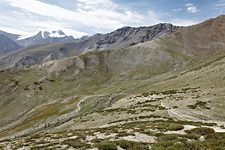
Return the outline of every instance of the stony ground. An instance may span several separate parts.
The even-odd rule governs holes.
[[[145,149],[201,149],[201,146],[207,149],[216,148],[214,138],[218,139],[218,141],[224,142],[225,132],[224,126],[219,122],[215,122],[206,119],[207,113],[204,118],[191,114],[200,111],[206,111],[211,109],[213,105],[207,101],[196,101],[192,103],[192,99],[206,95],[208,98],[210,94],[205,93],[199,88],[188,88],[175,91],[175,90],[159,93],[155,92],[149,93],[144,93],[140,95],[134,95],[120,99],[109,107],[94,113],[82,115],[53,129],[49,129],[32,135],[27,135],[11,139],[4,140],[0,142],[1,149],[9,150],[10,149],[18,149],[22,150],[31,149],[84,149],[117,150],[128,149],[132,150]],[[77,105],[78,107],[76,111],[77,113],[85,103],[87,97],[82,99]],[[184,99],[190,99],[190,102],[184,102]],[[222,149],[223,145],[220,144],[218,149]]]

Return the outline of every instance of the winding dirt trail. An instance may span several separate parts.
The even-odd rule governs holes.
[[[175,119],[185,121],[185,120],[194,121],[198,121],[199,119],[193,117],[188,115],[186,115],[178,111],[177,111],[170,107],[165,104],[166,103],[161,102],[161,106],[165,107],[166,108],[168,113],[170,116],[171,117]]]
[[[225,122],[214,120],[204,120],[197,118],[194,117],[189,115],[184,114],[181,112],[177,111],[165,104],[166,103],[161,102],[161,106],[165,107],[166,108],[169,115],[171,117],[178,120],[185,121],[201,122],[204,123],[214,123],[218,125],[216,126],[211,127],[207,126],[208,127],[213,129],[217,132],[225,132],[225,129],[224,129],[219,126],[224,126],[225,124]]]
[[[85,96],[82,98],[81,99],[76,105],[77,109],[73,111],[68,114],[64,114],[67,116],[71,115],[76,116],[79,112],[81,109],[81,104],[83,103],[88,99],[92,97],[100,97],[105,95],[91,95],[89,96]]]
[[[80,100],[76,105],[77,108],[73,111],[71,112],[60,116],[56,119],[52,121],[53,126],[52,124],[51,127],[47,128],[49,129],[58,127],[70,121],[76,117],[80,111],[81,109],[81,104],[85,102],[88,99],[92,97],[99,97],[104,95],[91,95],[89,96],[85,96],[82,98]]]
[[[77,106],[76,104],[77,108],[74,113],[79,113],[80,109],[81,111],[81,106],[80,105],[85,102],[88,98],[92,97],[96,97],[94,96],[86,96],[80,100],[77,104]]]
[[[79,112],[81,109],[81,104],[85,102],[88,99],[92,97],[99,97],[104,95],[91,95],[89,96],[85,96],[75,105],[76,109],[73,111],[67,114],[62,115],[53,120],[49,122],[43,123],[36,127],[27,128],[27,129],[14,133],[14,134],[1,139],[0,140],[2,140],[21,136],[25,135],[29,135],[29,134],[41,132],[45,131],[50,130],[53,128],[59,127],[60,126],[70,121],[77,116]],[[75,96],[71,97],[70,98],[72,98],[77,97]],[[67,100],[68,98],[64,99]],[[34,111],[33,109],[32,111]]]

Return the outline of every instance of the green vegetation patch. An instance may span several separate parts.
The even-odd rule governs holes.
[[[147,146],[139,142],[134,142],[125,140],[121,140],[116,142],[117,144],[117,145],[126,150],[145,150],[146,148],[146,150],[149,148]]]
[[[151,126],[153,129],[157,129],[161,131],[178,131],[184,129],[184,126],[182,124],[170,123],[156,123]]]
[[[90,148],[90,145],[84,142],[82,142],[75,140],[68,140],[63,143],[65,144],[72,147],[77,149],[81,149],[86,150],[84,149]]]
[[[205,127],[199,127],[201,128],[196,128],[189,130],[185,131],[190,134],[203,135],[207,135],[213,133],[215,133],[214,129]]]
[[[187,107],[191,109],[201,108],[204,109],[209,109],[211,108],[206,106],[207,102],[203,102],[198,100],[194,105],[188,105]]]
[[[95,146],[100,150],[117,150],[117,146],[115,142],[111,142],[107,140],[105,140],[98,143],[95,143],[94,146]]]
[[[166,141],[160,141],[157,143],[151,145],[152,150],[224,150],[225,146],[225,133],[211,133],[206,136],[205,141],[200,141],[192,138],[192,140],[191,141],[187,141],[183,140],[184,141],[179,140],[179,138],[174,135],[172,136],[167,137],[167,139],[173,139],[173,141],[168,140]],[[191,137],[194,137],[193,134]],[[187,136],[189,137],[191,136]]]

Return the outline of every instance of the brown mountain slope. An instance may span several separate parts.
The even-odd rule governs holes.
[[[224,75],[221,68],[224,68],[224,59],[221,54],[218,58],[217,53],[224,53],[224,49],[222,45],[225,35],[222,31],[215,36],[219,29],[224,29],[223,16],[219,17],[200,24],[182,29],[175,33],[152,41],[143,43],[124,49],[116,49],[108,51],[99,51],[89,52],[77,56],[56,60],[46,62],[40,65],[35,65],[28,69],[19,70],[15,69],[1,72],[0,89],[1,98],[0,109],[0,116],[1,136],[7,135],[30,128],[35,130],[47,123],[51,122],[53,127],[57,126],[61,120],[56,123],[60,117],[66,120],[71,117],[69,113],[74,111],[74,106],[80,100],[87,98],[88,102],[82,103],[80,115],[92,114],[111,106],[117,101],[124,97],[151,91],[163,92],[166,97],[165,102],[172,100],[174,95],[180,100],[181,96],[188,97],[194,105],[199,95],[195,94],[196,88],[201,90],[201,96],[204,94],[203,98],[207,98],[208,92],[212,99],[214,93],[210,92],[211,88],[216,88],[212,91],[219,95],[224,84],[216,79],[222,80]],[[167,109],[159,107],[160,110],[155,113],[164,117],[168,117]],[[96,124],[100,126],[102,122],[95,115]],[[118,121],[122,115],[119,115],[111,119],[114,121]],[[211,58],[199,59],[203,56],[215,57]],[[80,120],[72,123],[82,124]],[[157,105],[161,106],[161,101],[157,101]],[[206,109],[205,113],[209,113],[211,110]],[[211,77],[206,77],[209,71]],[[210,87],[215,79],[215,85]],[[111,120],[107,120],[102,123],[107,123]],[[132,104],[136,106],[135,99]],[[212,107],[216,109],[215,102]],[[215,70],[217,76],[213,76]],[[188,109],[185,104],[184,110]],[[125,101],[127,105],[130,101]],[[176,101],[174,106],[180,107],[180,105],[175,105]],[[87,125],[92,125],[89,121]],[[183,76],[178,79],[177,76]],[[146,115],[150,116],[151,112]],[[214,70],[215,66],[219,66]],[[196,112],[200,112],[197,108]],[[164,91],[165,86],[167,91]],[[178,101],[182,104],[183,101]],[[220,85],[218,90],[218,83]],[[11,124],[11,126],[6,125]]]
[[[163,39],[163,43],[165,47],[165,48],[169,48],[177,51],[181,51],[189,55],[202,57],[203,56],[208,56],[220,53],[220,52],[225,50],[225,37],[224,39],[225,33],[225,15],[221,15],[223,16],[215,17],[217,18],[207,20],[199,24],[188,27],[181,29],[174,33],[167,36],[167,38]]]

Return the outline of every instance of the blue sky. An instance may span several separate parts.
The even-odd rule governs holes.
[[[2,30],[13,33],[18,33],[24,35],[28,35],[33,34],[41,30],[63,30],[66,34],[75,36],[76,37],[80,37],[84,35],[89,35],[97,33],[104,33],[109,32],[124,26],[148,26],[163,22],[171,23],[175,25],[186,26],[195,24],[205,20],[225,13],[225,0],[0,0],[0,30]]]

